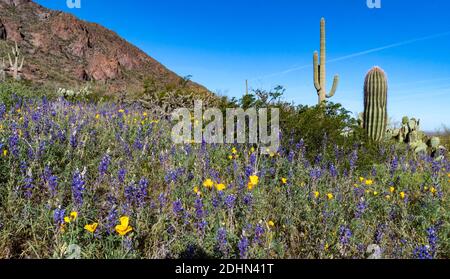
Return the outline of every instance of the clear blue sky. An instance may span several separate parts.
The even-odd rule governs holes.
[[[70,12],[83,19],[101,24],[113,30],[180,75],[192,75],[194,80],[217,92],[231,96],[241,96],[244,91],[245,78],[250,80],[250,87],[268,89],[279,84],[287,89],[285,100],[312,105],[318,101],[312,80],[312,52],[319,48],[319,21],[323,15],[327,20],[327,53],[329,61],[327,71],[329,89],[335,72],[341,76],[341,83],[333,101],[341,103],[354,114],[363,110],[363,96],[362,89],[366,72],[374,65],[379,65],[387,72],[389,80],[389,113],[391,118],[398,120],[404,115],[415,116],[422,119],[423,129],[434,130],[445,124],[450,125],[450,0],[382,0],[382,9],[367,9],[366,0],[169,0],[127,0],[81,0],[81,9],[67,9],[66,0],[38,0],[37,2],[47,7]],[[390,45],[395,46],[340,60],[339,58]]]

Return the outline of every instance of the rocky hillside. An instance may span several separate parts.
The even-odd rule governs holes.
[[[144,79],[150,78],[158,83],[160,87],[175,86],[182,82],[181,78],[139,49],[126,41],[112,31],[97,24],[83,21],[78,19],[71,14],[50,10],[37,4],[30,0],[0,0],[0,62],[3,56],[7,60],[7,54],[11,47],[17,42],[25,58],[23,73],[23,78],[34,82],[50,84],[63,87],[74,87],[90,81],[97,86],[101,86],[109,92],[115,93],[122,92],[136,92],[140,90]],[[204,87],[190,82],[189,86],[200,91],[207,91]]]

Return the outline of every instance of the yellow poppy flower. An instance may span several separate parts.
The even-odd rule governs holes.
[[[395,187],[390,187],[390,192],[393,193],[395,192]]]
[[[373,183],[373,180],[366,180],[365,183],[368,187],[369,186],[373,185],[374,181]]]
[[[91,233],[94,233],[96,230],[98,226],[98,223],[91,223],[93,224],[88,224],[84,226],[84,229]]]
[[[119,113],[123,113],[126,112],[122,109],[119,109],[118,111]]]
[[[401,199],[405,199],[406,196],[405,192],[400,192],[400,195]]]
[[[96,114],[95,118],[98,119],[100,118],[100,114]]]
[[[214,182],[210,179],[208,179],[204,181],[203,186],[207,188],[212,189],[214,185]]]
[[[437,192],[436,188],[432,187],[431,186],[430,191],[433,195],[434,194]]]
[[[274,222],[270,220],[269,222],[268,220],[268,226],[270,227],[274,227],[275,225],[275,223]]]
[[[234,146],[232,149],[232,154],[235,154],[233,155],[237,154],[237,150]]]
[[[74,211],[70,213],[69,216],[64,217],[64,222],[68,224],[75,221],[77,219],[78,215],[78,213]]]
[[[315,193],[314,191],[314,195],[316,199],[320,196],[320,194],[317,190]]]
[[[327,196],[328,200],[332,200],[334,197],[332,193],[328,193]]]
[[[201,195],[201,193],[198,186],[195,186],[193,190],[195,194],[200,195]]]
[[[145,111],[143,114],[144,117],[147,117],[148,115]]]
[[[8,150],[4,149],[3,151],[3,155],[5,158],[8,154]]]
[[[222,191],[226,189],[226,186],[223,184],[216,184],[216,190],[218,191]]]
[[[70,213],[70,218],[73,220],[71,221],[75,221],[76,220],[78,216],[78,212],[74,211]]]
[[[124,236],[133,230],[131,226],[129,226],[129,217],[124,216],[120,218],[120,225],[117,225],[115,228],[116,231],[119,235]]]
[[[362,183],[365,179],[364,177],[359,177],[360,182]]]
[[[250,183],[254,185],[255,186],[257,186],[259,182],[259,177],[257,175],[253,175],[249,177],[250,181]]]
[[[376,195],[380,194],[376,191],[373,192],[374,196],[378,196]]]
[[[247,186],[248,190],[253,190],[253,188],[257,185],[255,185],[250,182],[249,182]]]
[[[287,178],[282,178],[281,180],[283,184],[287,184],[288,181]]]

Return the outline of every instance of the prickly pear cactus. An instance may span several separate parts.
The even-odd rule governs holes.
[[[408,144],[416,153],[426,152],[430,150],[432,155],[438,153],[437,151],[441,148],[440,144],[440,140],[438,137],[434,137],[430,138],[424,132],[420,130],[420,119],[410,118],[405,116],[402,120],[402,126],[398,129],[392,130],[390,133],[391,138],[396,140],[397,142],[402,143]]]
[[[380,141],[384,139],[387,127],[387,96],[388,88],[386,76],[383,70],[379,67],[375,67],[370,70],[365,79],[364,94],[364,116],[363,127],[370,138],[375,141]]]

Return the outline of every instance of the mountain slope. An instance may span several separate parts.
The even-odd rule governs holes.
[[[151,78],[161,87],[174,86],[182,82],[181,78],[136,47],[130,44],[115,33],[97,24],[80,20],[70,14],[47,9],[29,0],[0,0],[0,59],[6,56],[12,45],[17,42],[25,58],[23,73],[25,79],[40,83],[50,83],[56,86],[63,86],[67,87],[78,86],[86,82],[91,81],[106,88],[110,93],[126,92],[140,91],[144,79]],[[207,91],[205,88],[195,83],[189,82],[188,86],[200,91]]]

